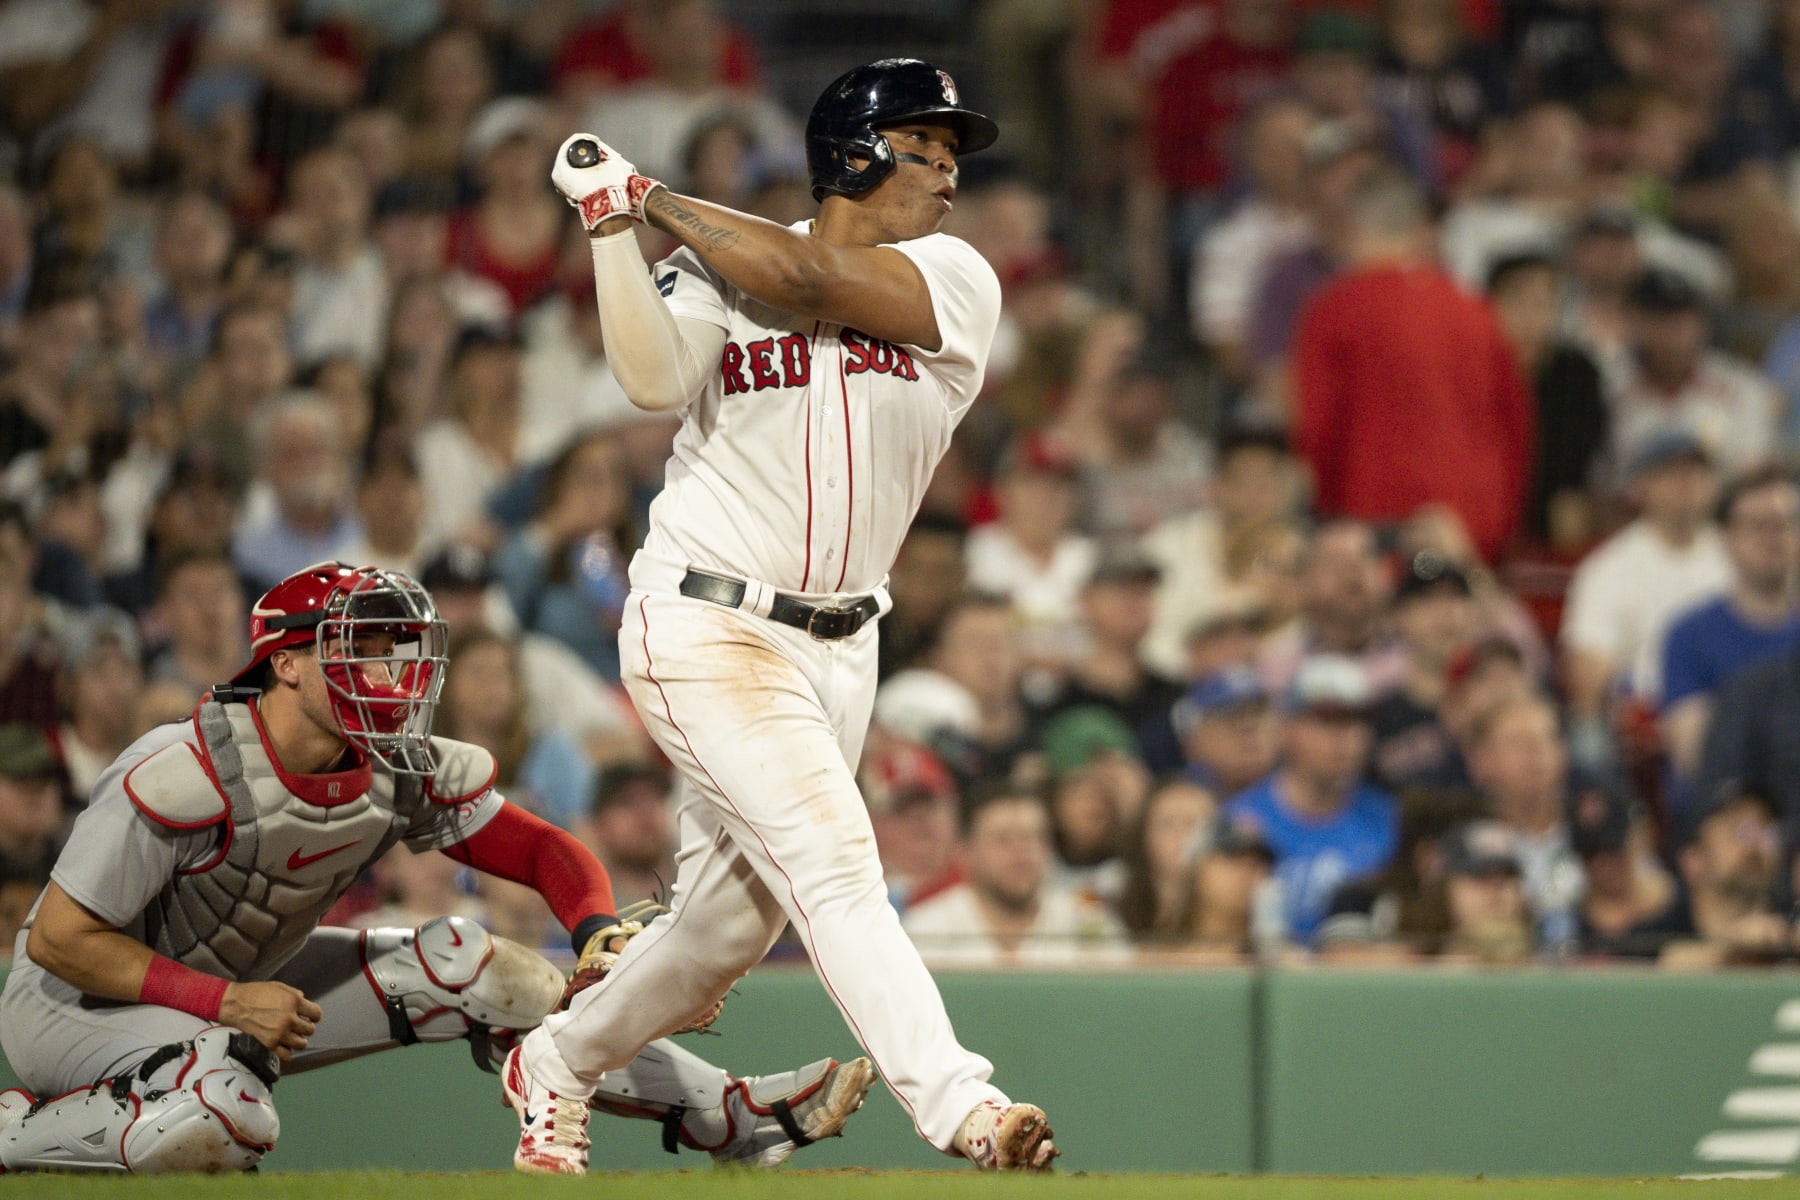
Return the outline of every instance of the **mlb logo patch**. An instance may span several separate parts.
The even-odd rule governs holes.
[[[949,105],[959,105],[960,103],[956,86],[950,75],[941,69],[937,69],[936,73],[940,80],[944,99]]]

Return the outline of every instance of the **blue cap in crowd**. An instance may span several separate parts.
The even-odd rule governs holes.
[[[1268,689],[1258,674],[1248,667],[1237,667],[1215,672],[1204,676],[1192,683],[1172,711],[1173,722],[1178,731],[1186,732],[1201,720],[1221,712],[1251,705],[1268,703],[1271,697]]]

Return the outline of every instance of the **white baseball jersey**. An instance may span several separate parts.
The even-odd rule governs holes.
[[[978,393],[999,316],[1000,290],[996,274],[974,249],[957,237],[935,234],[893,245],[916,264],[930,291],[942,345],[936,352],[888,343],[840,325],[780,312],[743,294],[685,248],[656,266],[652,276],[675,316],[713,323],[727,332],[719,372],[702,396],[685,408],[663,491],[651,506],[646,551],[657,557],[771,585],[782,592],[815,597],[869,592],[882,583],[954,430]]]

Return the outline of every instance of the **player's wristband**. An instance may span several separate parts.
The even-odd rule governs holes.
[[[595,934],[609,926],[618,924],[618,917],[608,914],[595,914],[584,918],[578,922],[571,932],[572,951],[579,957]]]
[[[150,1004],[182,1011],[209,1021],[218,1021],[224,995],[230,984],[225,979],[192,969],[162,955],[155,955],[145,975],[138,999],[140,1003]]]

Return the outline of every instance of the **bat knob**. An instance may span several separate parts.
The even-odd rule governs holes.
[[[599,146],[595,141],[584,139],[571,144],[566,153],[566,158],[569,165],[575,168],[586,168],[598,165],[601,160]]]

